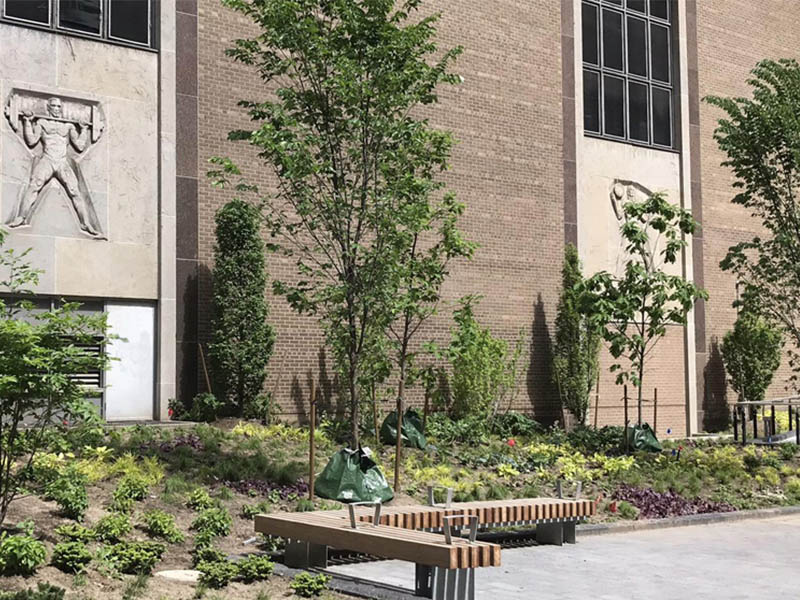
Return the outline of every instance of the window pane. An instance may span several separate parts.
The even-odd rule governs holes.
[[[598,43],[599,39],[598,32],[598,8],[588,3],[583,3],[582,8],[582,41],[583,61],[589,63],[599,65],[599,58]]]
[[[110,15],[110,36],[126,40],[145,44],[149,43],[149,0],[112,0],[109,7]]]
[[[644,13],[646,12],[646,4],[645,0],[628,0],[627,5],[628,9]]]
[[[6,0],[5,5],[5,16],[11,17],[44,24],[49,24],[49,0]]]
[[[650,12],[652,16],[660,18],[665,20],[669,20],[670,16],[669,4],[669,0],[650,0]]]
[[[669,83],[670,79],[669,30],[667,27],[651,24],[651,62],[652,78],[661,81]]]
[[[629,94],[629,137],[634,140],[644,142],[649,142],[648,111],[648,86],[644,84],[629,82],[628,92]]]
[[[599,74],[588,70],[584,70],[583,85],[584,125],[585,131],[597,133],[601,133],[600,122],[600,107],[599,84]]]
[[[647,76],[646,26],[646,22],[642,19],[627,17],[627,24],[628,29],[627,46],[628,72],[645,77]]]
[[[653,139],[654,143],[665,146],[672,146],[671,124],[672,118],[672,110],[671,91],[653,87],[652,93],[653,117]]]
[[[622,70],[623,66],[622,25],[622,14],[614,11],[603,9],[603,59],[605,67]]]
[[[101,0],[59,0],[59,26],[88,33],[100,34],[101,30]]]
[[[613,4],[620,5],[622,4],[622,0],[604,0],[608,3]]]
[[[616,77],[604,76],[603,83],[604,114],[605,122],[605,133],[612,136],[624,137],[625,133],[624,126],[624,80]]]

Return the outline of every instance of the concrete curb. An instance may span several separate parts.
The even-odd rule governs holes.
[[[577,525],[577,531],[578,539],[583,536],[591,536],[669,528],[712,524],[717,523],[750,519],[766,519],[789,515],[800,514],[800,506],[771,508],[739,511],[727,513],[714,513],[691,515],[679,517],[638,521]]]

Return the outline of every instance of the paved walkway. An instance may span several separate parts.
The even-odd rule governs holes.
[[[496,600],[535,598],[539,600],[589,598],[596,600],[627,600],[644,597],[648,600],[717,599],[733,600],[766,597],[800,598],[800,515],[619,534],[578,537],[578,544],[560,547],[542,546],[502,551],[503,567],[476,570],[476,598]],[[414,566],[397,560],[332,567],[332,571],[413,589]]]

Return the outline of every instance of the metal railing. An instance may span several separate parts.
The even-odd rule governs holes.
[[[764,428],[764,437],[768,442],[777,434],[776,419],[776,407],[786,407],[788,411],[788,422],[789,430],[795,429],[795,442],[800,446],[800,396],[791,396],[782,398],[760,401],[739,401],[732,407],[732,419],[735,442],[740,440],[743,444],[747,443],[748,420],[752,422],[752,440],[758,439],[758,431],[759,409],[770,408],[770,416],[763,418]]]

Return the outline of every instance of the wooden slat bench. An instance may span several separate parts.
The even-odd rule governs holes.
[[[474,568],[500,566],[500,549],[498,545],[474,540],[478,528],[486,530],[494,527],[535,524],[537,542],[549,544],[575,543],[575,523],[595,514],[594,503],[588,500],[537,498],[500,501],[473,502],[426,506],[380,507],[375,512],[351,506],[346,510],[256,515],[255,528],[257,532],[287,538],[286,565],[297,567],[327,567],[327,547],[364,553],[383,558],[409,561],[417,564],[415,591],[417,595],[437,599],[474,598]],[[461,529],[468,524],[472,527],[470,539],[451,536],[451,528]]]

